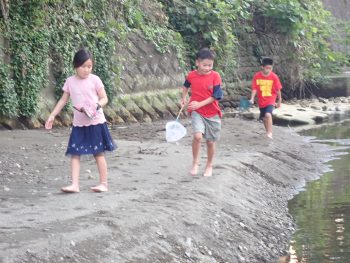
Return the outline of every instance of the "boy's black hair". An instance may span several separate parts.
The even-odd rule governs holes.
[[[261,61],[261,65],[264,66],[271,65],[272,67],[273,63],[273,59],[269,57],[264,57]]]
[[[85,49],[81,49],[77,51],[74,56],[73,63],[74,68],[79,68],[81,66],[89,59],[93,60],[92,54],[88,51]]]
[[[203,60],[205,59],[214,60],[216,56],[214,52],[208,48],[201,48],[196,54],[196,60],[198,59]]]

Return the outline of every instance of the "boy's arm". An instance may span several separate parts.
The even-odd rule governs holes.
[[[197,101],[192,101],[189,105],[189,109],[191,110],[195,110],[202,107],[212,103],[217,100],[218,101],[222,99],[223,97],[223,92],[221,88],[221,86],[220,84],[214,87],[212,96],[204,100],[199,102]]]
[[[277,108],[281,107],[282,99],[281,90],[279,89],[277,93],[278,101],[276,105],[276,109]]]
[[[181,106],[182,106],[186,105],[187,101],[187,95],[189,91],[187,87],[183,86],[182,91]]]
[[[254,104],[254,99],[257,93],[258,92],[254,89],[253,88],[251,95],[251,99],[248,101],[252,104]]]
[[[196,110],[215,101],[216,99],[214,97],[210,97],[204,100],[199,102],[197,101],[192,101],[188,106],[189,109],[192,110]]]

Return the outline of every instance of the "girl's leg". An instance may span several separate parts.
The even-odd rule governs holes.
[[[191,176],[192,175],[196,175],[198,173],[199,157],[200,150],[202,137],[202,133],[200,132],[194,134],[192,144],[192,150],[193,158],[192,167],[190,171]]]
[[[207,162],[204,174],[202,175],[207,177],[212,176],[212,172],[213,162],[215,151],[215,141],[207,141]]]
[[[100,184],[94,187],[91,187],[91,191],[92,190],[96,192],[103,192],[108,191],[107,174],[107,163],[104,154],[105,153],[95,154],[94,157],[98,168],[100,179]]]
[[[267,137],[272,139],[272,115],[270,113],[266,113],[265,116],[264,120],[264,124],[266,132]]]
[[[74,193],[79,192],[79,183],[80,165],[80,156],[78,155],[72,155],[71,158],[71,170],[72,184],[66,187],[61,188],[61,191],[70,193]]]

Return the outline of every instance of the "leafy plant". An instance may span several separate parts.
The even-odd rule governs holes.
[[[12,117],[16,117],[18,113],[18,105],[17,96],[15,92],[14,86],[14,82],[10,77],[10,73],[9,68],[6,64],[1,64],[0,67],[0,106],[1,104],[0,111],[0,116]]]

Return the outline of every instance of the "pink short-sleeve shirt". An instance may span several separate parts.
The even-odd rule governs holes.
[[[63,91],[69,93],[73,106],[82,105],[86,103],[95,104],[99,101],[98,92],[99,90],[105,88],[100,78],[94,74],[90,74],[86,79],[82,79],[75,75],[68,77],[63,87]],[[106,118],[101,107],[97,112],[96,116],[92,120],[84,114],[74,109],[73,126],[87,126],[99,124],[106,122]]]

